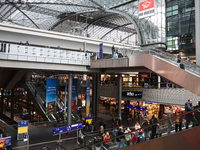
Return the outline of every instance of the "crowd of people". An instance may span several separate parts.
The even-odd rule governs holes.
[[[105,119],[101,118],[99,120],[99,131],[98,136],[94,137],[94,142],[96,150],[99,150],[103,145],[107,150],[111,144],[116,145],[116,149],[117,149],[132,145],[146,141],[148,139],[152,139],[163,136],[159,129],[161,125],[158,121],[157,116],[158,115],[152,115],[152,117],[149,121],[146,116],[142,121],[141,123],[137,121],[135,121],[135,123],[134,127],[130,126],[130,123],[134,121],[132,119],[129,115],[127,118],[127,124],[126,128],[123,124],[123,121],[119,118],[115,119],[114,116],[111,121],[112,130],[112,134],[110,131],[110,133],[105,131],[106,127]],[[191,113],[186,112],[192,111],[200,106],[200,100],[195,107],[192,107],[192,101],[190,98],[185,104],[185,111],[182,110],[181,107],[176,106],[176,110],[172,111],[172,107],[170,106],[168,111],[167,112],[167,120],[163,122],[168,124],[167,125],[167,134],[170,134],[172,130],[172,127],[175,127],[175,132],[182,131],[183,127],[182,127],[184,119],[185,119],[185,127],[187,130],[190,123],[191,122],[193,123],[191,127],[199,126],[200,124],[200,110],[197,110]],[[86,131],[88,131],[89,127],[90,126],[95,126],[94,122],[90,124],[92,125],[86,125]],[[80,142],[84,135],[80,132],[79,136]],[[92,132],[93,130],[94,129],[90,129]],[[183,115],[185,114],[183,113],[188,113],[187,114]],[[132,129],[133,131],[130,130]]]

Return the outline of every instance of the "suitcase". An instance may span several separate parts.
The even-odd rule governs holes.
[[[180,64],[180,68],[184,70],[185,70],[184,64]]]

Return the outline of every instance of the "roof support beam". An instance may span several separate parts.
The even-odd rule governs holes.
[[[34,21],[27,15],[18,7],[13,3],[8,1],[8,0],[5,1],[10,2],[8,3],[12,5],[18,10],[26,17],[39,29],[40,29]]]
[[[131,34],[126,37],[119,42],[121,42],[125,40],[135,34],[137,34],[137,32],[135,32]]]
[[[113,31],[121,27],[124,27],[128,25],[131,25],[133,23],[129,23],[127,24],[121,25],[114,28],[102,36],[100,39],[102,39],[107,35]]]

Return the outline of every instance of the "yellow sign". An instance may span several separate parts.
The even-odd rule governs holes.
[[[18,127],[18,134],[27,133],[28,131],[28,126],[24,127]]]
[[[86,119],[86,124],[88,121],[88,124],[91,124],[92,123],[92,119]]]
[[[90,105],[89,101],[86,105],[86,117],[89,115]]]

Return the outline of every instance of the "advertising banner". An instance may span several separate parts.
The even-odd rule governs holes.
[[[154,0],[146,0],[139,3],[139,19],[151,16],[155,14],[154,4]]]
[[[100,43],[99,47],[99,51],[100,59],[103,59],[103,43]]]
[[[56,109],[57,92],[57,79],[55,78],[47,78],[47,82],[46,95],[46,114],[48,114],[55,113]]]
[[[78,101],[78,79],[76,78],[73,79],[72,88],[72,111],[76,111],[76,105]]]
[[[91,79],[87,78],[87,83],[86,96],[86,118],[89,114],[90,108],[90,80]]]

